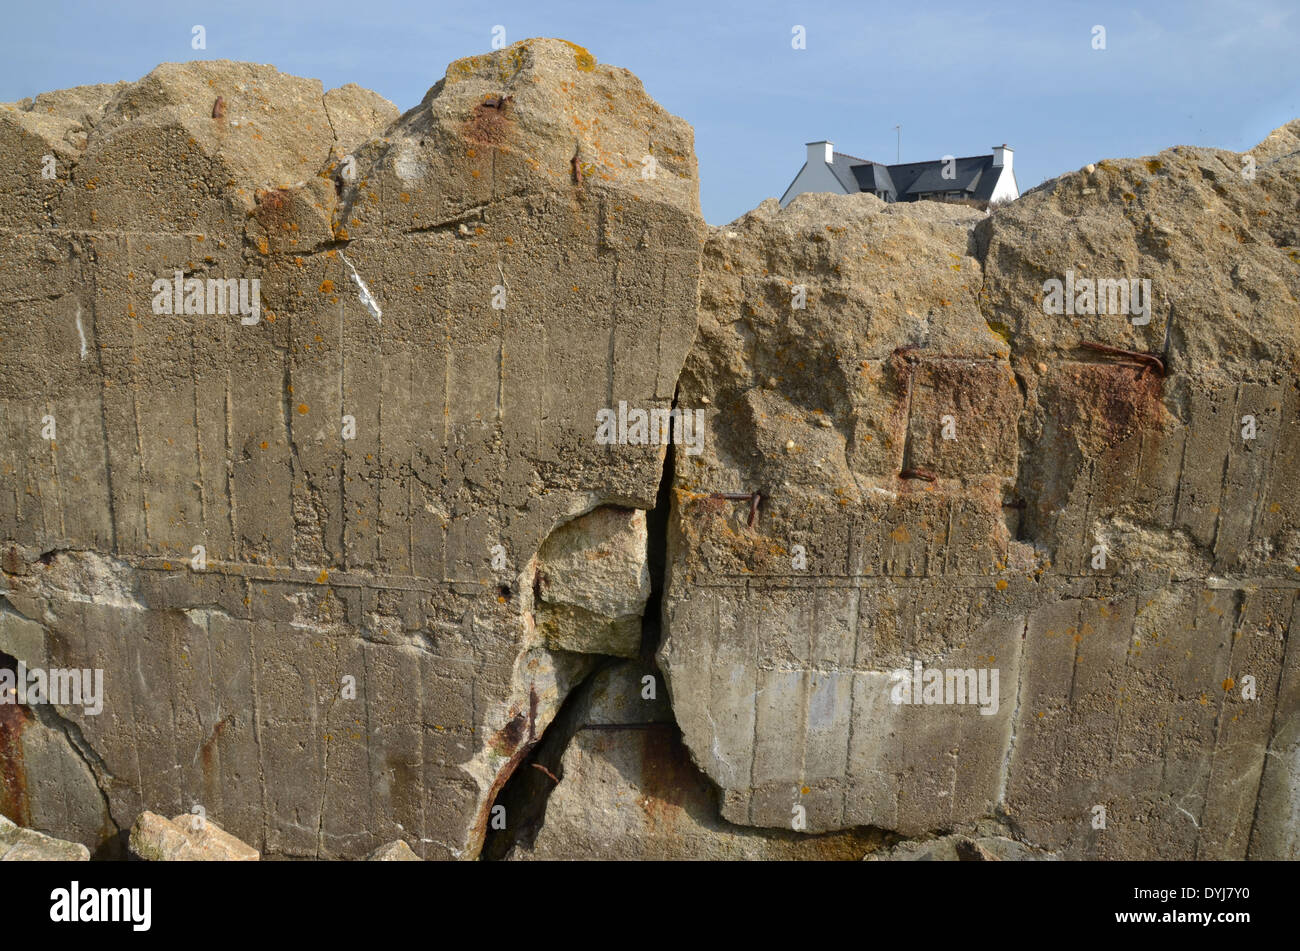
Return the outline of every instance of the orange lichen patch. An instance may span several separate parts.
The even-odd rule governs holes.
[[[1235,680],[1231,677],[1227,677],[1222,683],[1222,687],[1224,691],[1232,690],[1235,685]]]
[[[309,411],[308,405],[304,403],[300,403],[297,408],[298,413],[301,415],[306,415]]]
[[[890,533],[891,539],[898,543],[906,543],[911,541],[911,536],[905,525],[900,525]]]
[[[332,293],[334,290],[334,285],[331,279],[324,279],[321,283],[318,289],[319,293],[325,294],[326,293]]]
[[[995,588],[999,591],[1003,591],[1007,589],[1009,583],[1004,579],[998,579],[995,584]]]
[[[316,579],[316,582],[322,584],[328,581],[328,571],[322,570]]]
[[[267,440],[260,443],[260,447],[262,450],[266,450],[269,448]]]
[[[403,203],[410,203],[410,197],[409,193],[403,192],[399,196],[399,200]]]

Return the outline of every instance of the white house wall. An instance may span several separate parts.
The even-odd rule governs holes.
[[[990,197],[990,202],[1010,201],[1017,199],[1019,195],[1014,176],[1009,168],[1000,177]]]
[[[813,192],[829,192],[842,195],[848,193],[842,186],[834,175],[829,165],[823,162],[811,162],[805,164],[780,201],[781,207],[785,207],[798,194]]]

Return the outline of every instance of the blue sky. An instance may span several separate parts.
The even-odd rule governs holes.
[[[1244,151],[1300,112],[1300,3],[1295,0],[1153,3],[1072,2],[984,3],[809,0],[781,3],[680,0],[652,2],[343,2],[225,2],[46,2],[8,3],[0,59],[0,102],[73,85],[139,78],[160,62],[217,57],[262,62],[336,86],[352,81],[378,91],[404,110],[416,104],[453,59],[490,50],[493,26],[504,25],[508,41],[554,35],[585,46],[602,62],[628,68],[639,76],[654,99],[695,126],[705,218],[722,225],[786,188],[803,162],[805,141],[830,138],[839,151],[890,163],[896,158],[895,125],[901,124],[903,161],[986,153],[1003,140],[1015,147],[1015,169],[1021,190],[1100,158],[1145,155],[1179,143]],[[207,50],[190,49],[192,25],[206,27]],[[791,49],[793,26],[806,28],[807,49]],[[1106,50],[1092,49],[1095,25],[1106,28]]]

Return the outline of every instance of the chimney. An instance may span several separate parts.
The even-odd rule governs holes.
[[[1005,166],[1009,171],[1013,166],[1013,149],[1004,143],[1001,145],[992,147],[993,157],[993,167],[1000,167]]]
[[[807,162],[811,164],[814,163],[822,163],[829,164],[833,162],[833,145],[829,140],[806,143],[807,151]]]

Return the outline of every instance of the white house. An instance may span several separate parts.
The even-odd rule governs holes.
[[[838,194],[869,192],[886,201],[948,200],[962,198],[990,202],[1010,201],[1020,197],[1013,169],[1013,149],[1005,144],[994,147],[990,155],[957,158],[949,156],[939,160],[887,165],[836,152],[829,140],[807,143],[807,160],[780,200],[782,208],[797,195],[808,192],[830,192]]]

